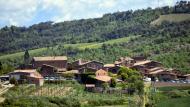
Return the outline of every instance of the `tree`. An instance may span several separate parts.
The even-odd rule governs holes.
[[[116,85],[116,79],[114,78],[111,79],[110,87],[115,87]]]
[[[10,79],[10,84],[18,85],[18,82],[14,77]]]
[[[124,81],[128,79],[128,75],[124,73],[121,74],[121,79]]]
[[[24,56],[24,64],[27,65],[30,63],[30,56],[28,50],[26,50]]]
[[[106,44],[102,44],[102,49],[105,51],[107,47]]]
[[[128,90],[129,88],[131,94],[136,91],[140,94],[142,94],[144,91],[144,86],[140,73],[138,71],[134,70],[124,67],[123,67],[119,70],[118,75],[119,76],[121,77],[123,81],[127,81],[127,82]],[[121,87],[126,87],[125,84],[121,84],[124,85]]]
[[[139,80],[135,82],[135,86],[138,91],[139,94],[142,94],[144,91],[144,85],[143,81],[139,81]]]
[[[109,84],[107,83],[103,83],[102,85],[105,91],[109,86]]]
[[[0,70],[4,69],[3,68],[3,66],[1,62],[0,63]]]
[[[121,85],[122,89],[126,89],[127,88],[127,84],[123,82]]]

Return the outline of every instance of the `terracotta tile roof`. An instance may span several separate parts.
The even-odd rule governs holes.
[[[103,63],[95,60],[89,61],[84,60],[80,59],[75,61],[72,63],[77,62],[78,62],[78,65],[83,65],[94,62],[103,64]]]
[[[42,79],[43,78],[41,74],[37,72],[33,72],[30,77],[35,78]]]
[[[110,76],[96,76],[95,78],[100,81],[107,82],[108,82],[112,79],[111,78]]]
[[[31,75],[28,77],[36,78],[43,78],[40,73],[37,72],[36,69],[26,69],[24,70],[16,70],[13,72],[9,73],[9,74],[22,73],[27,73]]]
[[[67,57],[65,56],[47,56],[45,57],[34,57],[32,58],[36,61],[52,61],[63,60],[67,60]]]
[[[94,62],[104,64],[102,62],[94,60],[87,62],[88,63]]]
[[[66,71],[66,68],[57,68],[57,71],[60,72]]]
[[[121,62],[119,61],[115,61],[115,64],[121,64]]]
[[[141,61],[134,64],[134,66],[138,65],[142,65],[152,62],[149,60],[144,60],[146,61]]]
[[[36,69],[26,69],[24,70],[14,70],[14,72],[25,72],[29,73],[36,72]]]
[[[147,70],[152,71],[153,71],[161,69],[161,67],[155,67]]]
[[[44,64],[43,64],[42,67],[46,67],[57,68],[53,66],[52,65]]]
[[[91,62],[86,60],[81,59],[77,59],[79,60],[75,60],[75,61],[71,63],[77,63],[78,65],[82,65],[88,62]]]
[[[115,67],[115,64],[105,64],[104,67]]]
[[[80,72],[77,70],[72,70],[68,71],[62,72],[59,73],[66,74],[70,74],[68,73],[77,74]]]
[[[166,70],[161,69],[148,73],[151,74],[156,74],[164,71]]]
[[[120,64],[126,61],[130,61],[135,60],[130,57],[120,57],[116,62],[115,60],[115,64]]]
[[[186,74],[178,70],[170,68],[170,69],[167,70],[170,71],[180,76],[182,76]]]
[[[190,74],[186,74],[183,76],[190,76]]]

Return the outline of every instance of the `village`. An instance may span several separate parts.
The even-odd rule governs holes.
[[[163,84],[167,83],[175,85],[182,84],[189,84],[190,82],[190,74],[184,74],[179,71],[175,69],[169,68],[169,69],[164,67],[160,62],[155,61],[146,59],[146,58],[141,56],[135,57],[121,57],[113,63],[111,64],[105,64],[101,62],[92,60],[93,61],[88,61],[80,59],[77,60],[73,62],[68,62],[67,56],[47,56],[45,57],[33,57],[31,61],[28,65],[22,66],[20,66],[15,70],[11,72],[6,75],[0,77],[2,85],[3,84],[8,84],[10,83],[15,84],[15,79],[17,84],[34,84],[37,86],[43,86],[44,83],[48,81],[52,82],[55,81],[69,81],[67,80],[76,81],[80,83],[80,84],[84,84],[86,90],[91,91],[99,87],[103,87],[104,82],[105,83],[110,84],[112,80],[113,77],[116,77],[116,82],[118,83],[120,82],[124,82],[121,77],[117,77],[116,76],[122,67],[126,67],[128,69],[132,69],[138,71],[142,76],[142,80],[145,82],[155,82],[159,84]]]

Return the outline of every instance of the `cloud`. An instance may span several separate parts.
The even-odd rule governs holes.
[[[159,5],[162,6],[167,6],[165,5],[171,6],[175,4],[175,1],[173,0],[160,0]]]
[[[21,25],[25,23],[22,23],[30,20],[31,20],[34,15],[35,15],[35,11],[37,10],[37,0],[24,0],[24,3],[23,0],[0,0],[0,21],[6,23],[6,25]]]
[[[0,27],[7,25],[16,25],[21,26],[25,25],[28,26],[43,21],[53,21],[58,22],[71,20],[78,19],[83,19],[90,18],[99,17],[106,13],[112,13],[118,11],[126,11],[132,9],[134,10],[139,9],[150,7],[154,8],[160,6],[170,5],[170,6],[174,4],[174,0],[159,0],[159,4],[157,0],[0,0]]]
[[[86,0],[65,0],[65,4],[64,4],[59,8],[59,12],[57,16],[53,17],[52,20],[56,22],[59,22],[67,20],[67,21],[75,19],[79,19],[97,17],[102,15],[98,14],[102,12],[98,11],[97,10],[97,5],[102,2],[101,1],[95,0],[88,0],[90,1]]]
[[[99,7],[104,8],[111,8],[115,6],[117,2],[115,1],[117,0],[103,0],[102,3],[99,4]]]
[[[47,9],[60,8],[64,5],[65,0],[41,0],[40,3],[41,6],[42,4],[42,9],[46,10]]]

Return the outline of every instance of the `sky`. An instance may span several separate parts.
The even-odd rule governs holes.
[[[79,19],[83,19],[100,17],[104,14],[107,13],[111,13],[121,11],[133,10],[145,8],[150,7],[154,8],[160,6],[164,6],[168,5],[171,6],[178,0],[0,0],[0,27],[15,25],[16,26],[28,26],[42,22],[51,21],[56,22],[54,23],[73,20]]]

